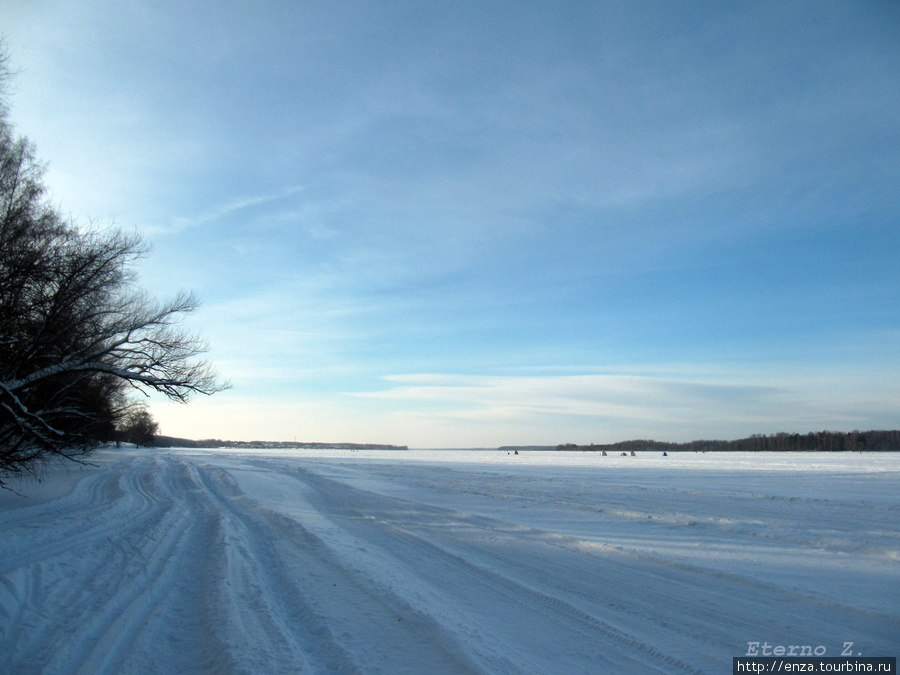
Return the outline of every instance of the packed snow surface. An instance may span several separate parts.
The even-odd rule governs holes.
[[[93,467],[54,469],[41,484],[14,482],[0,497],[0,672],[7,673],[508,673],[726,673],[751,642],[809,646],[839,657],[850,641],[853,655],[896,656],[900,648],[900,454],[683,454],[604,457],[591,453],[476,451],[228,451],[119,449],[96,453]]]

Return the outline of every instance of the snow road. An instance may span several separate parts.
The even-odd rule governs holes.
[[[97,453],[96,468],[54,471],[42,485],[12,485],[28,496],[0,493],[0,673],[293,673],[724,673],[751,642],[819,647],[838,657],[850,641],[854,655],[897,656],[900,646],[900,454],[819,455],[674,454],[669,457],[604,457],[581,453],[298,451],[287,452],[139,451],[121,449]]]

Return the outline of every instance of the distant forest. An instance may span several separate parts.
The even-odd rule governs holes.
[[[891,451],[900,451],[900,430],[885,431],[853,431],[848,433],[825,431],[802,434],[779,433],[771,435],[754,435],[748,438],[730,441],[710,440],[699,440],[683,443],[664,442],[649,440],[634,440],[602,445],[563,444],[556,447],[559,451],[634,452],[642,451],[675,452],[692,451],[696,452],[729,451],[754,452],[771,451],[780,452]]]
[[[355,450],[368,449],[375,449],[404,450],[408,449],[406,445],[366,444],[352,443],[303,442],[287,441],[233,441],[216,439],[194,440],[164,436],[156,436],[153,443],[157,447],[202,448],[206,449],[225,448],[285,449],[351,449]]]

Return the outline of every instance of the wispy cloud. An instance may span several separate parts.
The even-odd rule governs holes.
[[[780,392],[778,388],[754,385],[718,383],[629,375],[590,375],[508,376],[415,374],[390,376],[383,379],[396,385],[384,391],[356,393],[357,396],[406,402],[412,404],[441,404],[449,415],[465,417],[490,415],[492,411],[500,411],[504,418],[516,410],[518,414],[569,415],[675,421],[685,409],[712,404],[739,408],[754,408],[772,401]]]
[[[462,424],[470,423],[552,430],[558,439],[564,433],[590,434],[590,441],[621,440],[625,437],[653,437],[669,440],[689,440],[703,436],[738,436],[777,430],[802,431],[833,425],[865,427],[868,421],[878,426],[872,415],[891,414],[889,410],[876,410],[871,403],[897,390],[886,381],[871,384],[869,390],[849,389],[845,377],[838,377],[830,386],[844,386],[843,392],[829,391],[823,377],[798,378],[748,372],[727,378],[704,371],[698,366],[694,376],[603,374],[529,376],[502,376],[423,374],[396,375],[384,378],[391,386],[381,391],[359,392],[352,395],[392,403],[401,418],[433,419]]]
[[[278,192],[238,198],[218,205],[211,206],[204,211],[194,216],[176,217],[170,226],[157,229],[148,228],[148,234],[170,234],[180,232],[187,229],[211,224],[228,217],[238,212],[261,206],[279,202],[289,198],[303,190],[304,186],[292,186]]]

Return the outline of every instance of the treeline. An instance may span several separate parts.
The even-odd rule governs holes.
[[[805,434],[780,433],[769,435],[757,434],[750,437],[731,441],[715,440],[697,440],[684,443],[663,442],[651,440],[632,440],[610,444],[592,445],[563,444],[556,447],[559,451],[633,452],[643,451],[670,452],[686,451],[701,452],[726,452],[730,451],[751,452],[781,452],[900,451],[900,430],[874,430],[868,431],[834,432],[830,431],[812,432]]]
[[[403,445],[345,443],[311,442],[279,441],[234,441],[215,439],[194,440],[163,436],[156,436],[153,443],[157,447],[202,448],[216,449],[221,448],[270,449],[341,449],[364,450],[407,450],[409,446]]]

